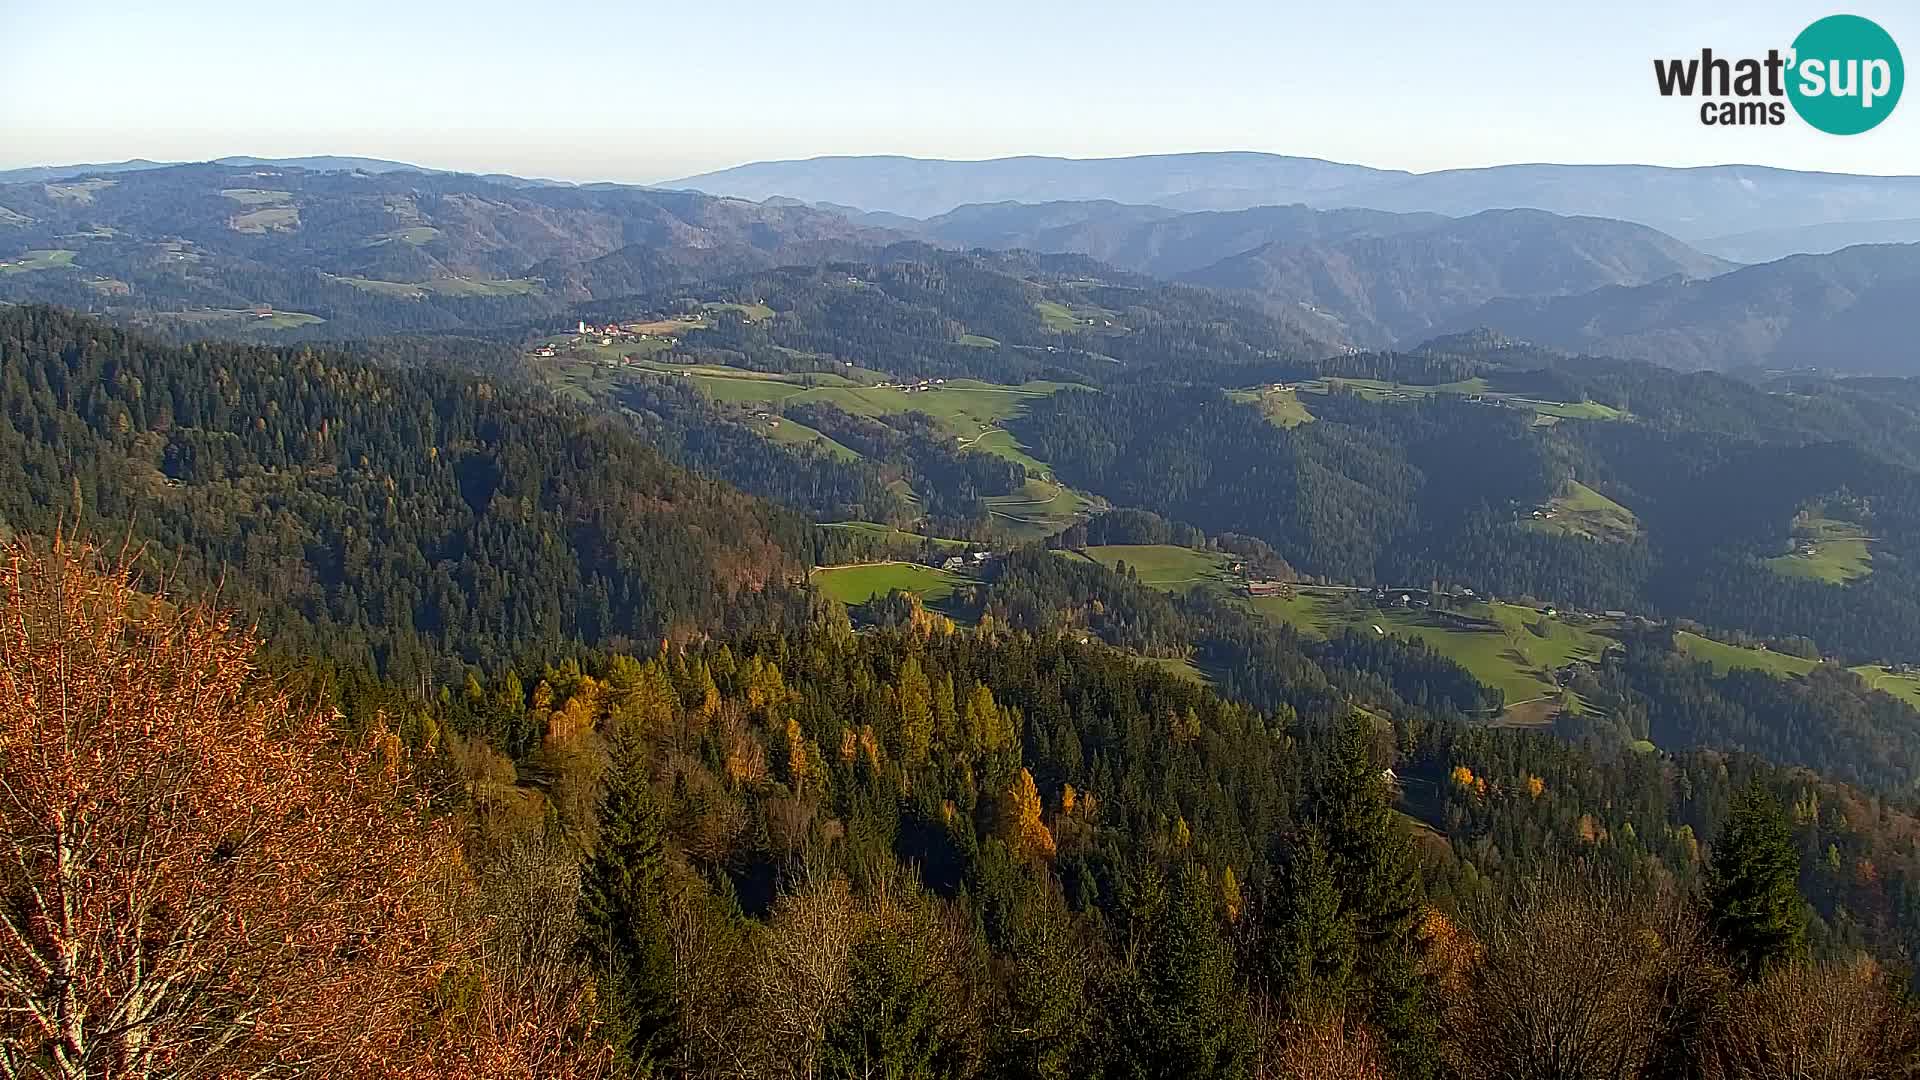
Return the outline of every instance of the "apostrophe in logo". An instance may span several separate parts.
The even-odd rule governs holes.
[[[1889,115],[1900,98],[1905,78],[1900,50],[1889,34],[1873,21],[1856,15],[1833,15],[1809,25],[1794,41],[1787,95],[1796,113],[1811,126],[1829,134],[1850,135],[1869,131]]]
[[[1875,128],[1892,112],[1904,86],[1904,67],[1897,44],[1881,26],[1862,16],[1844,14],[1825,17],[1806,27],[1787,50],[1772,48],[1762,57],[1737,59],[1716,55],[1711,48],[1702,48],[1698,57],[1654,60],[1656,84],[1662,97],[1704,97],[1697,113],[1705,126],[1778,126],[1787,123],[1789,103],[1794,114],[1819,131],[1839,135],[1857,135]]]

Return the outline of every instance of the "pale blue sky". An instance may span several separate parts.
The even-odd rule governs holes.
[[[439,167],[587,180],[653,181],[757,159],[871,152],[971,158],[1027,153],[1084,156],[1247,148],[1418,170],[1523,161],[1703,164],[1738,161],[1837,171],[1920,173],[1920,91],[1871,134],[1836,139],[1794,123],[1783,129],[1704,129],[1687,103],[1656,96],[1650,60],[1711,47],[1737,56],[1785,46],[1807,22],[1842,9],[1873,18],[1920,59],[1920,4],[1863,0],[1843,8],[1768,0],[1733,5],[1622,0],[1600,3],[1237,0],[1233,2],[852,2],[612,3],[583,0],[326,0],[140,0],[0,0],[0,168],[57,162],[331,153],[394,158]]]

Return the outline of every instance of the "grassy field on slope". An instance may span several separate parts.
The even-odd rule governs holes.
[[[858,604],[897,590],[915,593],[930,604],[949,597],[956,587],[965,583],[966,579],[938,568],[912,563],[898,562],[817,569],[811,578],[826,595],[847,604]]]

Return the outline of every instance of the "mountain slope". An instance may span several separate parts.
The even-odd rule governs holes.
[[[1432,226],[1307,243],[1274,242],[1181,276],[1190,283],[1248,293],[1285,308],[1303,306],[1332,318],[1350,339],[1365,343],[1388,343],[1424,335],[1456,314],[1498,297],[1534,297],[1583,292],[1607,285],[1642,284],[1674,276],[1705,277],[1727,270],[1730,265],[1646,227],[1598,218],[1565,218],[1535,210],[1490,211]]]
[[[810,533],[798,517],[668,464],[621,425],[556,403],[550,397],[429,369],[394,371],[332,353],[204,345],[177,349],[44,307],[0,308],[0,519],[9,531],[51,534],[57,523],[144,546],[145,564],[189,588],[219,587],[223,604],[260,620],[271,640],[403,677],[513,661],[530,642],[652,643],[716,629],[781,597],[809,563]]]
[[[1645,226],[1605,219],[1563,217],[1535,210],[1487,211],[1464,219],[1357,209],[1316,210],[1300,204],[1190,213],[1107,202],[973,204],[923,222],[919,230],[931,239],[949,244],[1081,253],[1128,269],[1241,294],[1279,313],[1325,325],[1333,337],[1365,344],[1386,344],[1422,335],[1439,322],[1494,298],[1547,296],[1581,292],[1611,284],[1643,284],[1674,275],[1705,278],[1732,266]]]
[[[1814,367],[1861,373],[1920,375],[1911,337],[1912,310],[1920,289],[1920,245],[1855,246],[1829,255],[1801,255],[1736,271],[1703,281],[1665,281],[1637,287],[1616,287],[1548,300],[1495,300],[1458,320],[1461,325],[1491,325],[1514,335],[1565,348],[1637,358],[1682,368]]]
[[[307,332],[334,336],[399,329],[440,329],[523,319],[601,294],[584,264],[622,250],[652,251],[650,285],[696,276],[715,260],[752,267],[860,250],[898,235],[851,224],[838,215],[797,205],[767,206],[685,192],[658,192],[629,187],[505,186],[476,177],[418,172],[344,173],[271,166],[190,165],[0,186],[0,299],[37,300],[124,314],[168,316],[174,324],[206,321],[207,313],[265,306],[313,317]]]
[[[1314,210],[1301,204],[1184,213],[1157,207],[1097,201],[1024,204],[1012,202],[965,206],[921,223],[919,231],[933,240],[959,245],[1081,253],[1126,268],[1163,277],[1175,277],[1269,243],[1300,243],[1362,235],[1383,235],[1433,226],[1448,220],[1438,215],[1405,215],[1360,209]]]
[[[1703,241],[1699,246],[1704,250],[1738,262],[1757,263],[1777,260],[1796,253],[1825,254],[1864,244],[1909,243],[1920,242],[1920,217],[1894,220],[1838,221],[1807,225],[1765,228]]]
[[[1226,209],[1304,201],[1390,176],[1408,175],[1315,159],[1246,152],[1221,152],[1092,159],[1029,156],[977,161],[953,161],[892,156],[848,156],[754,163],[663,183],[662,187],[691,189],[758,200],[781,194],[811,202],[830,201],[922,218],[944,213],[965,204],[1003,201],[1034,202],[1099,199],[1194,209]]]

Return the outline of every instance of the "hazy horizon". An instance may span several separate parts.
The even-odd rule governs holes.
[[[1439,7],[1401,0],[1365,5],[1260,5],[1235,0],[1180,9],[1120,1],[1093,11],[988,0],[963,17],[860,0],[797,17],[788,6],[749,0],[712,22],[658,6],[551,0],[531,31],[524,8],[497,0],[407,6],[348,0],[319,9],[264,9],[227,0],[189,0],[165,7],[11,0],[0,55],[0,167],[121,161],[334,155],[385,158],[436,168],[582,181],[653,183],[760,160],[876,155],[968,160],[1021,156],[1085,158],[1224,151],[1276,153],[1421,172],[1523,163],[1695,166],[1734,164],[1879,175],[1920,175],[1920,106],[1906,106],[1869,134],[1835,138],[1801,126],[1705,129],[1688,102],[1656,94],[1650,61],[1710,47],[1725,54],[1762,53],[1834,9],[1822,4],[1761,0],[1737,11],[1687,10],[1636,0],[1592,10],[1547,10],[1510,0]],[[1920,9],[1879,0],[1849,6],[1906,43],[1920,41]]]
[[[648,179],[600,176],[569,177],[523,172],[496,166],[459,166],[345,150],[321,150],[275,154],[259,154],[241,150],[200,157],[165,160],[139,155],[111,158],[11,162],[0,156],[0,171],[37,168],[102,167],[145,161],[157,167],[213,163],[224,159],[247,158],[278,160],[333,158],[384,161],[449,173],[510,176],[521,179],[583,185],[606,183],[637,186],[654,186],[757,164],[845,159],[894,159],[927,162],[970,163],[1022,160],[1101,161],[1216,155],[1254,154],[1310,159],[1416,175],[1505,167],[1658,168],[1678,169],[1749,168],[1890,178],[1920,178],[1920,173],[1798,168],[1751,161],[1732,160],[1688,165],[1673,165],[1644,161],[1567,161],[1515,160],[1427,169],[1402,169],[1373,162],[1239,148],[1220,148],[1105,155],[1012,154],[983,157],[942,157],[887,153],[814,154],[787,158],[762,158],[737,161],[702,170]]]

